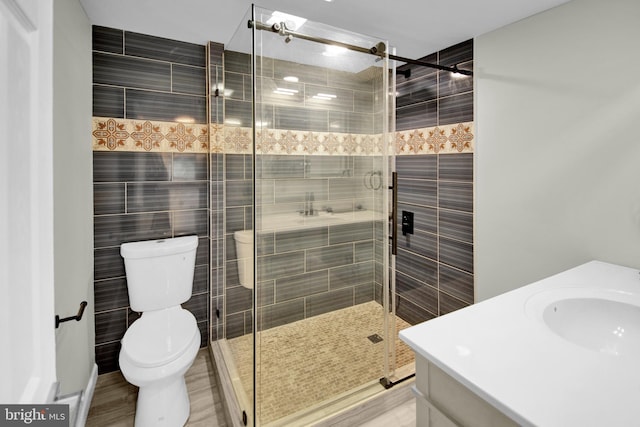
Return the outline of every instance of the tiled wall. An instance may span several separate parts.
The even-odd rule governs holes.
[[[374,223],[370,221],[352,226],[319,227],[298,231],[261,234],[259,244],[259,323],[261,328],[269,328],[371,300],[375,297],[374,238]],[[301,131],[373,134],[379,121],[374,120],[374,94],[379,88],[374,79],[317,67],[261,58],[259,65],[261,102],[257,116],[265,128]],[[305,193],[314,192],[314,208],[350,211],[373,208],[373,190],[364,188],[364,175],[379,168],[380,157],[337,155],[292,155],[260,155],[257,166],[259,197],[259,215],[287,212],[294,213],[303,209]],[[252,228],[252,173],[251,154],[220,154],[218,177],[224,177],[224,189],[219,186],[218,196],[225,191],[225,259],[223,296],[218,294],[217,303],[226,327],[224,336],[231,338],[252,332],[251,291],[241,286],[238,277],[234,231]],[[249,126],[251,122],[251,84],[249,55],[225,50],[224,59],[224,126]],[[317,101],[311,97],[319,92],[337,94],[333,101]],[[291,96],[280,96],[272,92],[278,86],[299,91]],[[298,83],[289,83],[282,79],[290,74],[299,78]]]
[[[129,308],[124,266],[118,247],[125,242],[197,234],[199,238],[192,298],[184,306],[196,316],[202,337],[202,345],[206,346],[209,338],[209,170],[207,153],[94,151],[94,218],[96,359],[101,373],[117,370],[120,341],[127,328],[139,315]],[[98,117],[173,122],[182,121],[207,124],[205,46],[190,44],[102,27],[93,27],[93,116]]]
[[[473,153],[437,154],[399,154],[395,160],[398,173],[398,223],[403,210],[414,213],[414,235],[398,236],[397,275],[397,314],[413,324],[450,312],[468,305],[474,302],[473,251]],[[397,75],[397,126],[399,131],[468,122],[473,121],[473,77],[454,77],[448,72],[407,65],[400,69],[411,69],[411,78]],[[467,69],[473,69],[473,41],[470,40],[423,58],[427,62]]]

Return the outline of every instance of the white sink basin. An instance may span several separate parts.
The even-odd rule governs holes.
[[[610,355],[640,357],[640,299],[637,295],[623,292],[586,290],[581,288],[565,288],[556,290],[542,292],[533,296],[526,304],[526,311],[541,321],[551,331],[569,342],[587,349]]]

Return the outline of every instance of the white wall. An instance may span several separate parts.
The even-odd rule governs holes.
[[[478,37],[475,42],[477,150],[475,161],[476,178],[476,297],[479,301],[593,259],[640,268],[640,75],[640,2],[636,0],[575,0],[567,4]]]
[[[90,302],[80,322],[73,321],[64,323],[56,330],[57,377],[63,394],[85,389],[94,363],[93,248],[92,154],[90,141],[91,129],[92,99],[91,26],[78,0],[54,0],[54,231],[55,312],[62,317],[75,315],[82,300]]]

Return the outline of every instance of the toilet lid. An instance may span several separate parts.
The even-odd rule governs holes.
[[[174,309],[143,313],[142,317],[134,322],[126,332],[122,340],[122,349],[134,364],[143,367],[154,367],[166,364],[181,356],[193,340],[195,335],[199,335],[199,330],[194,316],[188,311],[179,307]]]

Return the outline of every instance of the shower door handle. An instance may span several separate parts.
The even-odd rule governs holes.
[[[391,241],[391,251],[392,255],[397,255],[397,207],[398,203],[397,188],[397,172],[392,172],[392,184],[389,188],[392,192],[392,196],[391,221],[392,232],[389,237]]]

